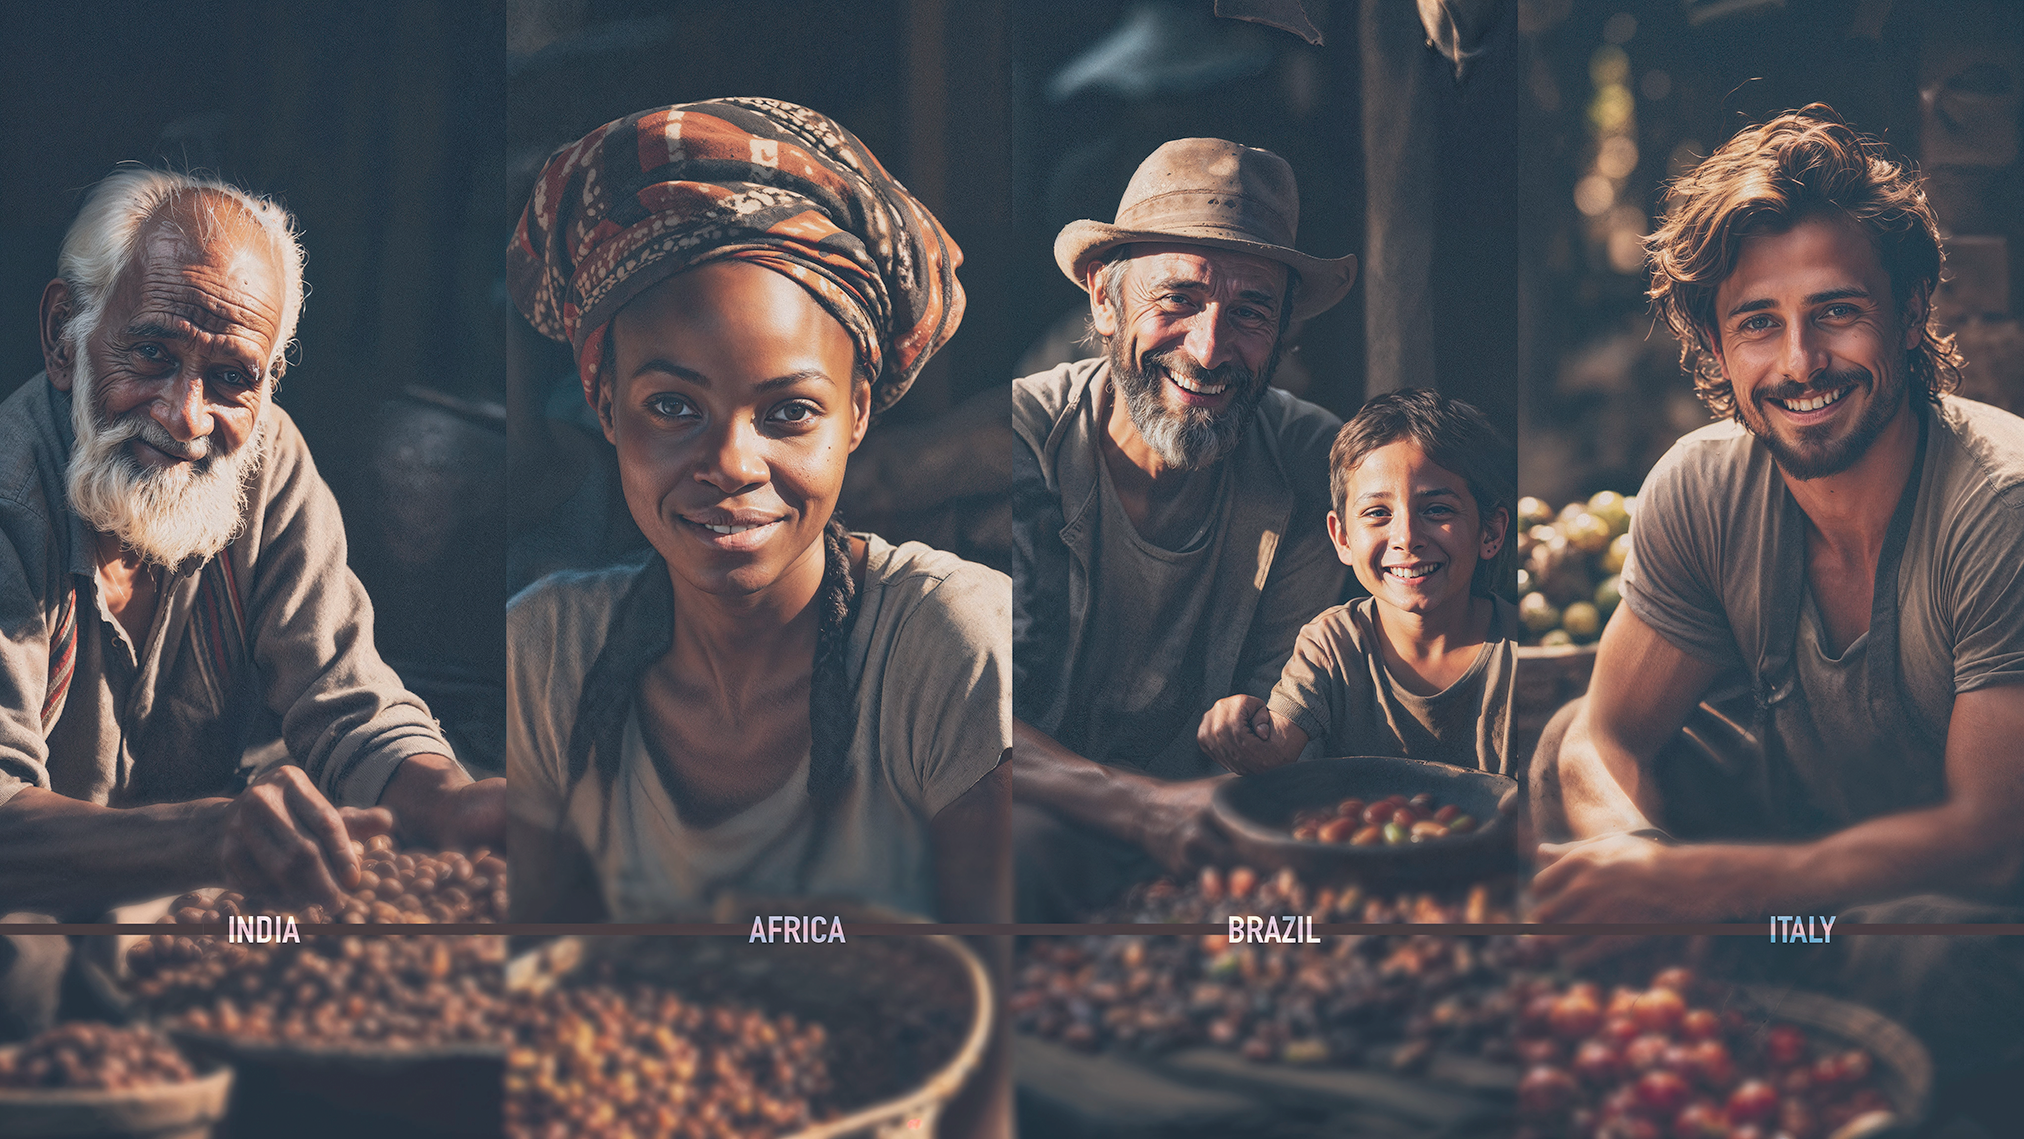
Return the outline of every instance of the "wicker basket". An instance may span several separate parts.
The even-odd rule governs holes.
[[[71,1139],[207,1139],[225,1117],[233,1079],[232,1068],[220,1065],[187,1082],[114,1091],[98,1089],[0,1089],[0,1137],[67,1137]]]
[[[825,1025],[833,1042],[835,1085],[863,1093],[845,1116],[799,1131],[790,1139],[932,1139],[941,1113],[980,1065],[992,1032],[994,997],[988,974],[980,959],[959,939],[945,935],[864,938],[839,945],[748,945],[745,938],[677,937],[564,938],[515,958],[508,968],[509,987],[562,982],[592,962],[608,959],[624,976],[664,984],[697,998],[734,1000]],[[927,1056],[893,1048],[870,1027],[898,1011],[944,1017],[958,1026],[952,1047]],[[803,900],[784,912],[826,912]],[[890,923],[895,917],[866,915],[860,920]]]
[[[1895,1119],[1854,1120],[1830,1135],[1827,1139],[1897,1139],[1912,1136],[1929,1112],[1934,1079],[1932,1063],[1927,1049],[1912,1033],[1884,1015],[1859,1004],[1811,992],[1768,985],[1746,985],[1739,988],[1731,1003],[1767,1027],[1779,1021],[1805,1028],[1811,1036],[1832,1041],[1841,1048],[1863,1048],[1875,1058],[1877,1083],[1893,1105]]]

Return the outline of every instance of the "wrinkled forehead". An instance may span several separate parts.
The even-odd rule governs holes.
[[[114,301],[133,315],[165,316],[189,324],[191,332],[255,343],[263,360],[275,349],[283,314],[285,283],[280,254],[267,231],[242,205],[221,195],[186,194],[143,223],[132,260],[120,277]]]
[[[1275,298],[1283,295],[1290,269],[1279,262],[1249,253],[1188,244],[1139,244],[1130,246],[1129,271],[1133,279],[1143,282],[1190,281],[1214,288],[1266,293]]]

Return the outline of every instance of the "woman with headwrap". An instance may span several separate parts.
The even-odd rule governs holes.
[[[874,416],[897,400],[961,320],[960,252],[939,224],[852,135],[819,113],[768,99],[730,99],[649,110],[609,123],[549,158],[508,251],[513,300],[536,329],[573,347],[585,393],[615,449],[626,503],[654,551],[635,564],[545,577],[509,605],[509,786],[514,917],[522,921],[594,916],[638,922],[696,910],[720,892],[853,898],[948,920],[1004,920],[979,904],[1002,893],[1006,794],[998,763],[1009,745],[1009,581],[1001,574],[924,546],[847,532],[834,514],[847,460]]]

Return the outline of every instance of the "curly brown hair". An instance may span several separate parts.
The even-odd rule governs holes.
[[[1920,342],[1906,353],[1907,384],[1915,399],[1933,403],[1958,386],[1963,359],[1934,316],[1930,302],[1944,260],[1937,223],[1915,168],[1879,140],[1856,132],[1827,104],[1815,103],[1741,131],[1668,189],[1670,204],[1662,224],[1645,241],[1652,269],[1648,296],[1682,344],[1682,366],[1693,375],[1697,394],[1716,417],[1737,416],[1734,394],[1716,359],[1715,294],[1735,266],[1743,236],[1784,232],[1811,215],[1840,214],[1860,224],[1872,238],[1902,313],[1914,297],[1923,302],[1926,316]]]

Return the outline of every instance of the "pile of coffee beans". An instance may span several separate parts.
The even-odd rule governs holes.
[[[1019,1030],[1085,1050],[1118,1049],[1152,1052],[1202,1044],[1231,1049],[1255,1060],[1415,1069],[1426,1062],[1436,1041],[1472,1046],[1496,1034],[1504,1024],[1494,998],[1512,970],[1541,967],[1551,956],[1540,939],[1415,936],[1403,926],[1398,934],[1335,936],[1314,943],[1231,944],[1227,935],[1033,938],[1025,946],[1006,1007]],[[1211,869],[1186,886],[1167,878],[1134,892],[1117,911],[1092,918],[1101,922],[1226,923],[1230,915],[1304,914],[1321,923],[1480,923],[1514,921],[1507,888],[1479,884],[1458,895],[1367,893],[1355,886],[1310,888],[1288,869],[1264,878],[1244,866],[1225,873]]]
[[[212,925],[246,913],[287,913],[229,891],[210,897],[198,892],[175,900],[158,933],[128,950],[131,992],[140,1007],[167,1026],[258,1042],[402,1049],[455,1044],[503,1044],[509,1035],[503,996],[504,939],[485,936],[337,936],[305,934],[300,942],[236,943],[219,936],[171,933],[177,926]],[[506,912],[505,860],[488,852],[398,852],[384,835],[354,846],[364,865],[360,880],[333,912],[313,905],[293,914],[300,924],[492,923]]]
[[[362,866],[358,882],[330,909],[318,903],[299,907],[272,900],[251,899],[231,890],[209,897],[200,892],[179,896],[161,922],[165,924],[201,925],[223,923],[230,917],[256,914],[291,915],[301,924],[442,924],[497,923],[507,914],[507,868],[505,859],[483,848],[468,852],[396,851],[387,835],[352,844]]]
[[[299,944],[232,944],[216,938],[179,938],[167,953],[145,942],[130,952],[131,991],[141,1009],[168,1027],[258,1042],[311,1046],[368,1046],[396,1050],[445,1045],[503,1043],[508,1034],[503,995],[504,939],[478,936],[311,936]]]
[[[836,1114],[830,1104],[829,1038],[823,1027],[733,1004],[692,1002],[662,988],[638,984],[624,987],[592,984],[556,988],[541,995],[517,994],[505,1078],[505,1130],[514,1139],[599,1139],[622,1136],[668,1136],[683,1139],[767,1139],[800,1131]]]
[[[1368,802],[1356,797],[1344,799],[1334,807],[1296,812],[1290,831],[1295,840],[1362,846],[1399,846],[1475,831],[1478,821],[1454,804],[1439,805],[1431,793],[1422,792],[1411,796],[1395,794]]]
[[[146,1027],[123,1028],[94,1022],[74,1022],[55,1026],[14,1049],[0,1050],[0,1088],[89,1089],[117,1091],[190,1082],[198,1077],[196,1071],[171,1042]]]
[[[1699,982],[1690,970],[1674,967],[1659,972],[1645,989],[1617,986],[1607,994],[1592,982],[1525,981],[1512,989],[1519,1008],[1510,1034],[1514,1049],[1527,1069],[1518,1089],[1522,1139],[1771,1139],[1821,1139],[1865,1115],[1888,1116],[1892,1105],[1875,1080],[1875,1063],[1868,1052],[1830,1045],[1791,1024],[1765,1024],[1724,1005],[1721,988]]]

